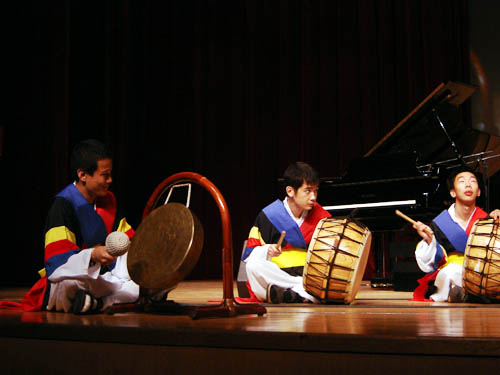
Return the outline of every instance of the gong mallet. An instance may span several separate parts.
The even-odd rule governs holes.
[[[126,253],[130,246],[130,240],[128,236],[123,232],[114,231],[109,234],[106,238],[105,243],[106,248],[109,254],[113,256],[120,256]]]
[[[278,248],[282,246],[281,245],[283,241],[286,234],[286,231],[282,231],[279,239],[276,245],[277,245]],[[273,257],[268,254],[266,259],[269,261],[271,261],[272,258]]]
[[[402,218],[412,224],[416,224],[416,221],[412,219],[400,211],[399,210],[395,210],[396,215],[400,216]],[[434,234],[432,230],[429,228],[427,227],[423,230],[432,237]]]

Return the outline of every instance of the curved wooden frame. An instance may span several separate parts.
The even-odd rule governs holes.
[[[221,304],[217,306],[203,306],[191,311],[190,316],[194,319],[212,316],[225,316],[230,317],[242,314],[255,314],[262,315],[267,312],[263,306],[256,304],[237,304],[234,299],[233,286],[233,260],[232,231],[229,211],[226,202],[218,188],[209,180],[205,177],[199,174],[192,172],[180,172],[167,178],[159,184],[152,194],[145,207],[142,219],[144,219],[157,205],[162,194],[174,185],[183,182],[194,182],[206,189],[214,199],[219,209],[222,226],[222,234],[223,246],[222,250],[223,294],[223,300]]]

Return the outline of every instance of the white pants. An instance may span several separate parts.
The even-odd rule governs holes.
[[[139,296],[139,286],[130,279],[127,268],[127,254],[117,258],[116,264],[113,270],[102,275],[99,274],[100,268],[99,264],[89,267],[90,257],[92,249],[85,249],[69,258],[67,263],[58,268],[49,276],[50,288],[49,300],[46,309],[50,310],[63,311],[68,312],[72,306],[72,302],[78,290],[85,290],[97,298],[103,298],[103,309],[116,303],[132,303],[138,300]]]
[[[262,301],[267,301],[267,289],[269,285],[275,285],[287,289],[289,288],[301,296],[301,297],[313,302],[318,302],[315,298],[306,292],[303,286],[303,278],[300,276],[292,276],[280,269],[278,265],[270,261],[266,260],[269,245],[255,247],[246,260],[246,269],[249,283],[256,296]]]
[[[435,280],[434,284],[437,288],[437,292],[431,295],[430,297],[433,301],[440,302],[448,301],[448,297],[450,289],[454,285],[462,287],[462,283],[463,267],[455,263],[450,263],[439,271]]]

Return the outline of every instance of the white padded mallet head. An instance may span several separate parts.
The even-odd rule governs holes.
[[[130,244],[130,239],[126,234],[122,232],[114,231],[109,234],[106,238],[105,245],[108,253],[114,256],[120,256],[124,254],[128,251]]]

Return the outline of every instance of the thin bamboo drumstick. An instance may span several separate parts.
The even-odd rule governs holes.
[[[280,248],[286,234],[286,231],[282,231],[279,239],[276,245],[277,245],[278,248]],[[273,258],[268,254],[266,259],[270,261]]]
[[[396,215],[400,216],[400,217],[414,225],[415,223],[416,225],[416,221],[412,219],[400,211],[399,210],[395,210]],[[424,230],[425,232],[431,236],[435,235],[434,234],[432,230],[430,228],[426,227]]]

